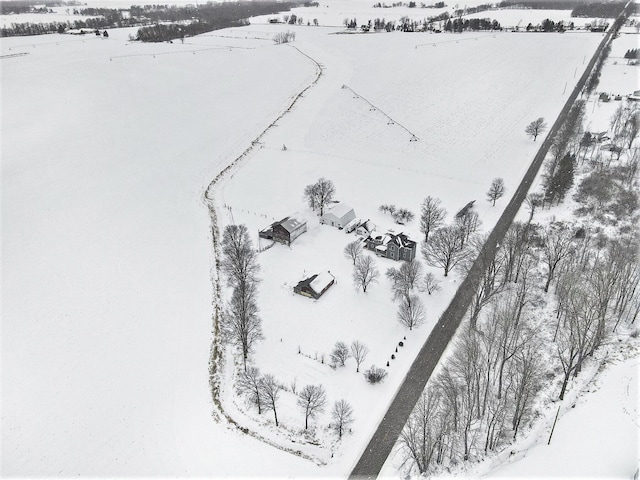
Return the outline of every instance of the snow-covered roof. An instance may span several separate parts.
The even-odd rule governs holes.
[[[295,213],[280,222],[281,226],[290,233],[296,230],[306,223],[306,218],[305,220],[299,213]]]
[[[317,293],[321,292],[334,281],[334,277],[326,271],[317,275],[314,280],[310,283],[310,287]]]
[[[347,204],[343,203],[339,203],[326,212],[325,211],[325,215],[331,214],[338,218],[342,218],[353,210],[353,208]]]

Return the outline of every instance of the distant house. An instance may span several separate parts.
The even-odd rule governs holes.
[[[366,220],[356,227],[356,234],[359,235],[367,237],[371,236],[371,234],[375,231],[376,227],[371,220]]]
[[[640,101],[640,90],[637,90],[627,97],[628,100],[633,101]]]
[[[346,204],[340,203],[324,213],[320,218],[320,224],[324,224],[334,226],[342,230],[345,227],[351,222],[357,218],[353,209],[353,208]]]
[[[299,236],[307,231],[307,222],[300,214],[296,213],[270,225],[269,227],[259,232],[260,238],[270,239],[289,246]]]
[[[315,299],[319,299],[335,282],[335,277],[329,272],[324,273],[315,274],[308,278],[299,282],[293,289],[295,293]]]
[[[387,233],[387,234],[368,237],[365,241],[366,248],[375,252],[379,256],[389,258],[396,261],[400,260],[409,261],[415,259],[417,247],[417,243],[411,240],[403,233],[397,234]]]

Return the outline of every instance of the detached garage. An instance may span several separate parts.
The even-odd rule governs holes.
[[[340,203],[323,214],[320,219],[320,224],[327,224],[341,229],[343,228],[352,221],[356,219],[356,216],[353,208],[346,204]]]

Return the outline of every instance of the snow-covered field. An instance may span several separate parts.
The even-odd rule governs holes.
[[[213,423],[207,367],[211,342],[211,305],[209,216],[200,199],[204,188],[226,162],[261,128],[314,73],[313,65],[292,49],[233,50],[211,46],[231,43],[207,36],[193,41],[204,45],[129,45],[127,31],[115,31],[109,40],[89,38],[85,42],[59,35],[2,39],[2,53],[28,51],[28,55],[2,61],[2,474],[34,476],[261,475],[267,462],[272,476],[308,472],[307,463]],[[251,451],[251,462],[242,461],[243,451]]]
[[[506,200],[493,207],[483,199],[493,177],[504,177],[508,190],[514,188],[538,146],[525,137],[522,129],[535,117],[555,118],[599,39],[600,35],[483,34],[431,37],[408,35],[332,35],[330,29],[296,27],[296,46],[325,67],[319,83],[267,134],[262,145],[217,190],[219,204],[229,206],[235,222],[247,224],[252,232],[297,210],[309,218],[309,231],[288,248],[277,245],[261,254],[260,304],[266,338],[255,353],[256,364],[286,382],[326,384],[329,399],[347,398],[356,410],[353,431],[334,452],[310,447],[310,453],[329,465],[322,468],[213,422],[207,367],[211,342],[211,244],[208,215],[201,196],[208,183],[264,129],[315,76],[315,64],[291,47],[273,45],[268,39],[285,26],[252,25],[188,39],[184,44],[133,44],[126,41],[131,30],[112,31],[110,39],[53,36],[1,39],[1,54],[28,53],[2,62],[2,474],[34,476],[113,475],[229,476],[346,475],[384,411],[411,360],[457,284],[453,275],[433,300],[426,297],[428,323],[410,334],[397,324],[388,284],[383,278],[366,293],[355,293],[342,247],[356,237],[317,223],[302,201],[302,188],[322,175],[335,181],[339,198],[382,227],[394,227],[376,208],[383,202],[417,210],[426,195],[440,197],[451,215],[474,198],[485,229],[492,228]],[[316,360],[337,341],[363,340],[372,350],[364,365],[384,366],[401,338],[408,337],[384,384],[368,387],[350,359],[345,369],[334,370]],[[291,293],[291,287],[307,273],[330,269],[338,281],[318,303]],[[283,400],[282,423],[295,433],[304,423],[291,397]],[[419,137],[418,143],[397,124],[392,125],[346,85]],[[268,412],[259,428],[265,436],[274,435]],[[419,240],[416,221],[403,230]],[[322,439],[328,418],[314,422]],[[382,273],[395,263],[380,259],[377,264]],[[338,12],[339,23],[353,13]]]

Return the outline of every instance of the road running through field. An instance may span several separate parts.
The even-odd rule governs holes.
[[[497,246],[502,240],[526,196],[530,187],[535,179],[556,134],[585,84],[598,57],[611,38],[611,31],[603,39],[538,151],[515,193],[488,238],[480,254],[454,296],[450,304],[440,318],[415,359],[384,417],[351,473],[350,478],[376,478],[393,448],[440,358],[453,337],[469,306],[482,274],[482,258],[491,258],[495,256]]]

